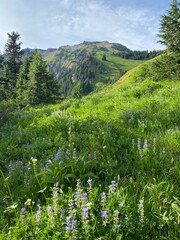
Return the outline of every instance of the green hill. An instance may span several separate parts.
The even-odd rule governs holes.
[[[66,96],[72,95],[77,97],[82,95],[86,95],[93,91],[101,89],[107,84],[112,83],[116,81],[127,71],[137,66],[149,58],[151,58],[159,54],[158,50],[153,52],[141,51],[132,51],[126,47],[122,45],[117,43],[101,42],[84,42],[84,43],[72,46],[63,46],[57,49],[40,50],[44,58],[47,62],[50,69],[54,74],[55,77],[59,82],[62,88],[62,94]],[[34,50],[30,49],[25,49],[24,51],[25,56],[30,56]],[[127,60],[127,55],[130,56]]]
[[[67,198],[74,196],[70,188],[75,188],[77,179],[81,179],[83,187],[90,176],[93,180],[94,189],[90,199],[94,207],[91,214],[100,219],[96,221],[92,218],[91,223],[99,226],[89,230],[94,238],[101,237],[113,239],[119,235],[119,239],[178,239],[179,218],[180,214],[179,191],[180,177],[179,172],[180,134],[179,127],[180,113],[179,109],[180,101],[179,95],[180,89],[179,81],[159,79],[157,82],[153,80],[152,64],[156,60],[151,60],[127,72],[120,80],[96,93],[92,93],[80,99],[69,99],[54,105],[39,106],[15,112],[7,122],[0,129],[0,164],[11,190],[12,197],[18,203],[19,207],[23,207],[23,203],[30,197],[36,203],[40,202],[45,205],[43,194],[50,195],[50,190],[54,183],[59,182],[61,189],[61,208],[67,203]],[[102,207],[97,202],[101,200],[100,192],[108,189],[108,185],[114,178],[118,183],[119,189],[116,196],[107,198],[109,202],[105,209],[112,213],[117,208],[119,212],[121,228],[115,233],[110,234],[112,228],[113,220],[109,219],[107,227],[101,225],[100,215],[96,212]],[[123,65],[119,58],[106,51],[107,60],[104,65],[116,71],[121,63],[126,71],[137,64],[131,61],[131,67],[126,65],[126,59]],[[7,184],[1,179],[2,188],[0,192],[1,212],[10,204],[11,200],[8,196]],[[2,214],[0,227],[3,228],[14,210]],[[45,234],[50,240],[53,232],[47,226]],[[37,158],[37,164],[34,168],[29,162],[32,157]],[[96,58],[100,61],[104,50],[96,52]],[[11,229],[12,234],[17,234],[17,228]],[[140,210],[137,208],[139,200],[141,201]],[[53,61],[55,56],[51,56],[48,61]],[[58,226],[65,226],[58,220]],[[45,216],[42,224],[47,224]],[[80,49],[81,55],[85,49]],[[85,232],[80,232],[84,237]],[[141,213],[139,221],[139,210]],[[59,55],[63,52],[59,50]],[[65,234],[62,229],[61,234]]]

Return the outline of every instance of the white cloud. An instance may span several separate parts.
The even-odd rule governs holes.
[[[82,42],[85,40],[92,41],[98,40],[96,41],[106,40],[112,42],[118,42],[125,45],[131,49],[156,49],[160,47],[156,42],[157,40],[156,35],[158,30],[159,20],[156,14],[146,9],[142,9],[119,6],[115,8],[103,0],[52,0],[34,1],[26,3],[24,0],[19,0],[21,3],[21,10],[17,7],[10,12],[8,21],[4,26],[0,27],[3,33],[13,31],[19,31],[22,36],[22,40],[24,43],[24,47],[40,48],[57,47],[68,44],[74,44]],[[4,19],[0,18],[1,22],[6,19],[4,15]],[[17,29],[12,29],[15,25]],[[25,13],[23,16],[23,9]]]

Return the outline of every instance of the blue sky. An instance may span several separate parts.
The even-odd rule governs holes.
[[[161,15],[165,14],[169,7],[171,0],[0,0],[0,49],[2,52],[7,39],[7,32],[18,31],[21,35],[22,47],[39,48],[45,49],[59,47],[63,45],[72,45],[80,43],[84,41],[102,41],[117,42],[122,44],[133,50],[145,50],[162,49],[161,45],[157,43],[158,39],[157,36]]]

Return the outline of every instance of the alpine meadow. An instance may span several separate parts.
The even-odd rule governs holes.
[[[4,51],[0,55],[0,236],[0,240],[107,240],[180,240],[180,96],[180,4],[178,0],[173,0],[165,14],[161,17],[158,37],[159,41],[166,49],[148,51],[132,50],[122,44],[106,41],[85,41],[80,44],[62,46],[58,48],[50,48],[46,50],[26,48],[22,49],[21,36],[19,32],[8,33]]]

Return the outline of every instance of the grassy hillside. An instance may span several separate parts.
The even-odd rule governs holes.
[[[126,73],[120,80],[97,93],[93,93],[80,99],[69,99],[54,105],[40,106],[15,112],[6,124],[0,128],[0,164],[4,175],[1,179],[0,201],[1,211],[0,217],[1,239],[24,239],[25,235],[29,239],[60,239],[59,236],[70,239],[179,239],[180,195],[179,191],[180,181],[179,169],[180,137],[179,125],[180,121],[179,98],[180,86],[179,81],[171,81],[160,79],[154,82],[151,67],[153,61],[149,61]],[[116,71],[120,63],[126,71],[137,64],[132,61],[129,67],[114,56],[106,52],[107,60],[105,64]],[[88,196],[78,204],[75,191],[81,194],[87,190]],[[26,204],[26,213],[18,213],[27,199],[32,199],[34,203]],[[41,221],[37,223],[37,204],[43,205],[41,212]],[[67,229],[67,215],[70,222],[77,220],[75,226]],[[47,204],[53,208],[53,217],[47,214]],[[76,211],[72,213],[69,199],[73,200]],[[96,57],[101,61],[102,51],[97,53]],[[91,190],[90,180],[87,185],[90,176],[94,185]],[[81,211],[86,208],[86,219]],[[16,224],[10,229],[13,218]],[[60,194],[59,201],[53,196]],[[65,214],[60,211],[66,209]],[[53,186],[57,181],[59,185]],[[22,222],[22,217],[27,220]],[[103,198],[103,192],[107,196]]]
[[[116,81],[128,70],[144,62],[144,60],[140,60],[124,59],[117,55],[119,52],[126,53],[133,52],[126,47],[120,44],[115,44],[107,42],[84,42],[84,43],[72,46],[63,46],[58,49],[54,49],[40,50],[44,58],[47,62],[50,69],[54,74],[55,77],[59,82],[62,88],[62,94],[66,96],[73,94],[78,91],[82,95],[86,95],[94,90],[98,90],[108,84]],[[25,56],[30,56],[34,50],[29,49],[25,49]],[[106,55],[107,61],[102,60],[103,55]]]

